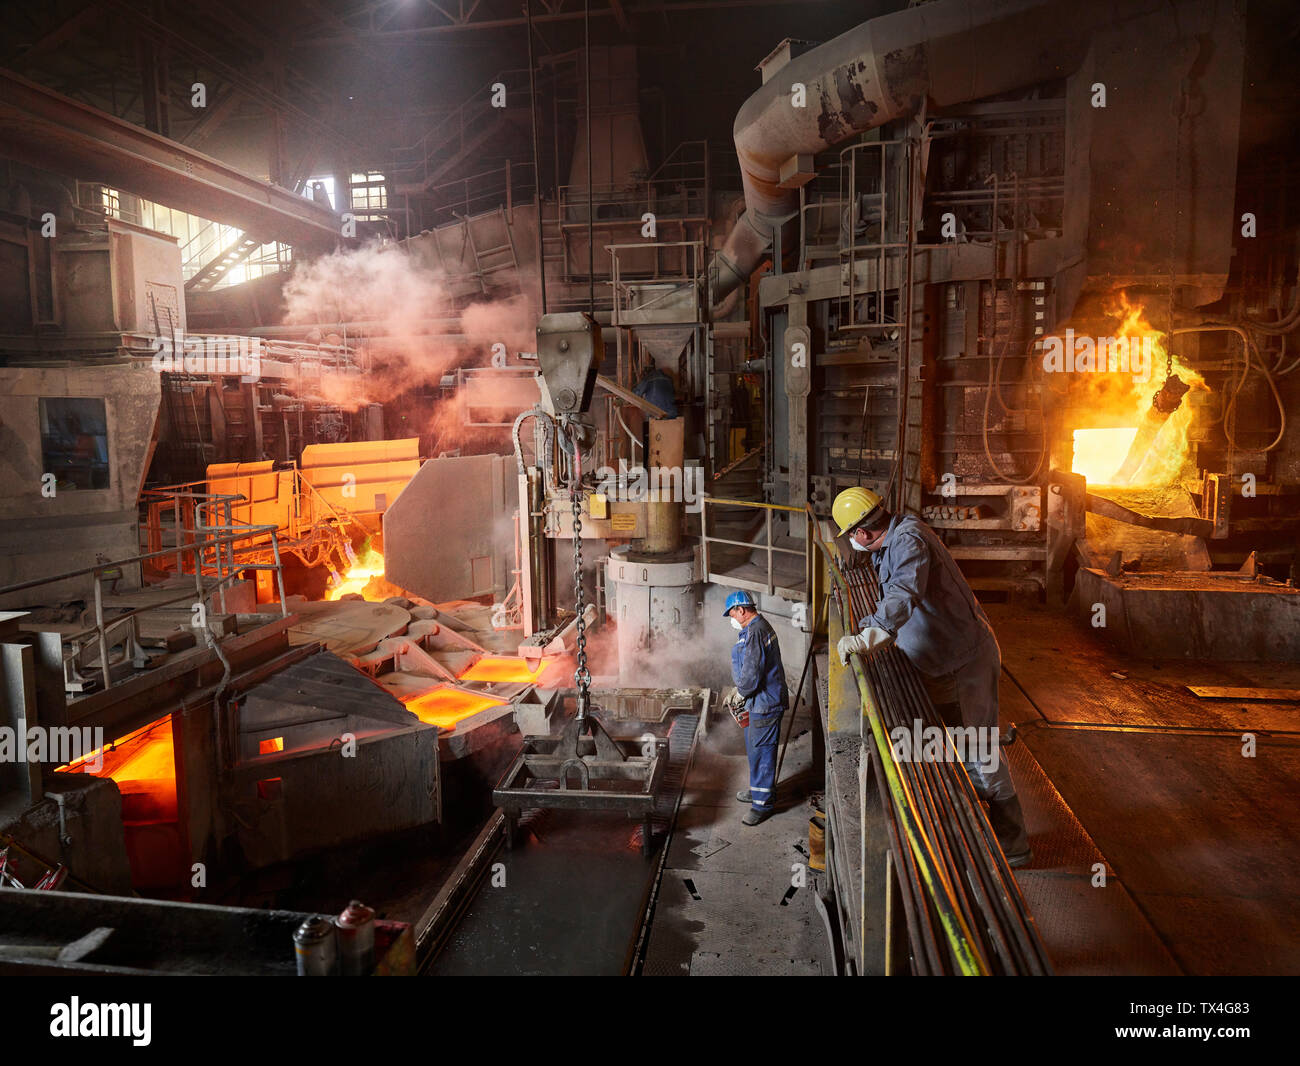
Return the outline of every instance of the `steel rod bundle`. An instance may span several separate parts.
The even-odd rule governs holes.
[[[953,741],[911,662],[894,646],[869,657],[853,655],[852,666],[862,700],[864,747],[878,773],[916,973],[1050,975],[1051,965],[1025,903]],[[881,592],[872,566],[841,572],[833,548],[819,537],[819,544],[829,565],[846,633],[857,631],[860,621],[872,612]],[[892,739],[898,729],[914,736],[918,728],[923,736],[942,738],[943,752],[937,757],[914,750],[909,758],[898,759]]]

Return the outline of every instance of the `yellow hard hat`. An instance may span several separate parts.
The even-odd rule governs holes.
[[[838,527],[838,534],[843,535],[882,505],[882,497],[870,489],[855,486],[844,490],[837,495],[832,506],[832,517]]]

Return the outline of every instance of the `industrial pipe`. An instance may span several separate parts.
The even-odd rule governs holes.
[[[1160,6],[1154,0],[1082,5],[1056,0],[939,0],[873,19],[792,60],[771,75],[741,108],[734,123],[734,136],[747,206],[709,267],[712,301],[719,302],[746,280],[773,243],[775,232],[791,222],[798,209],[798,188],[813,178],[812,159],[816,154],[887,122],[921,113],[928,106],[945,107],[1018,89],[1071,74],[1086,55],[1094,29]],[[803,107],[794,94],[796,85],[804,86]]]

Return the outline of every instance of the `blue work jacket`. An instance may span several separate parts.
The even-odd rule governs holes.
[[[733,681],[751,716],[751,722],[781,716],[788,704],[788,689],[777,636],[770,623],[760,614],[742,629],[731,653]]]
[[[665,418],[672,419],[678,416],[675,400],[674,386],[671,380],[663,371],[656,368],[647,373],[633,390],[634,394],[665,410]]]
[[[922,673],[933,676],[948,674],[969,664],[987,641],[997,642],[988,619],[950,553],[932,529],[913,515],[893,516],[882,549],[872,554],[881,585],[881,597],[875,611],[862,622],[862,631],[874,626],[895,635],[898,646]]]

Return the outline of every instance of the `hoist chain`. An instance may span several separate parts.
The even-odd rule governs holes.
[[[589,708],[591,675],[587,665],[585,622],[585,593],[582,574],[581,471],[580,446],[577,433],[572,433],[573,446],[574,474],[571,492],[573,535],[574,579],[576,619],[575,628],[576,667],[574,678],[578,692],[577,713],[579,720],[585,720]]]
[[[1169,285],[1167,315],[1168,324],[1165,341],[1166,353],[1166,382],[1173,376],[1173,357],[1172,353],[1178,256],[1179,200],[1182,167],[1181,154],[1182,149],[1184,121],[1189,105],[1189,82],[1185,79],[1181,86],[1177,108],[1175,140],[1174,179],[1171,198],[1170,255]]]

